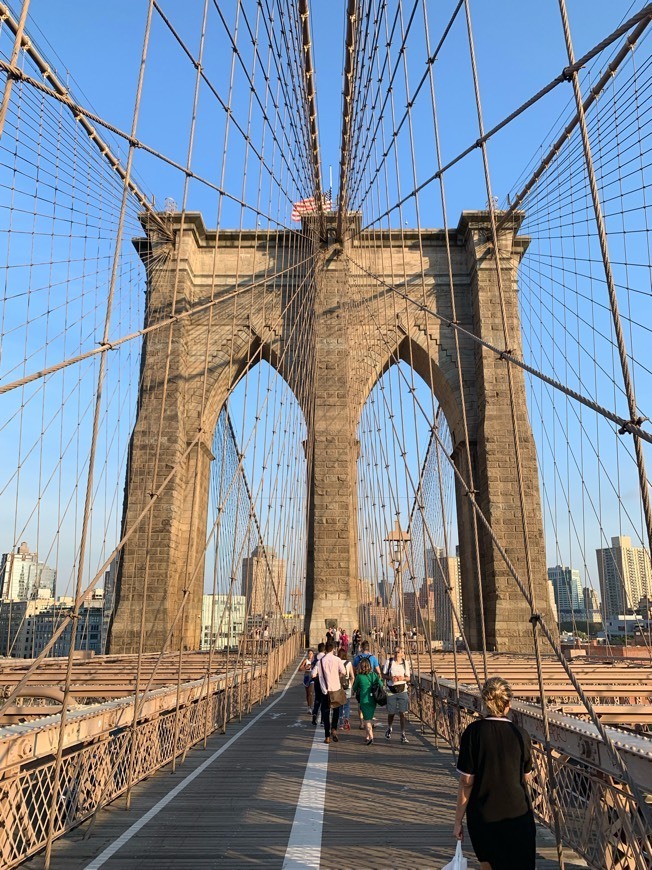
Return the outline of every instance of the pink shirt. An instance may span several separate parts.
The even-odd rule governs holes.
[[[331,652],[324,656],[312,670],[312,677],[319,677],[321,691],[325,694],[329,691],[335,691],[341,688],[340,678],[340,674],[345,675],[346,671],[343,661]]]

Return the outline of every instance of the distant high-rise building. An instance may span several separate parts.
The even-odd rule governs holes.
[[[376,628],[384,631],[386,626],[392,627],[396,626],[397,614],[395,608],[384,604],[371,603],[365,606],[366,614],[366,619],[370,628]]]
[[[116,580],[119,563],[119,555],[116,555],[105,572],[104,579],[104,606],[102,632],[102,652],[105,653],[107,645],[109,629],[115,604],[115,594]]]
[[[643,547],[633,547],[629,536],[612,536],[612,546],[596,550],[599,576],[605,619],[609,619],[635,610],[641,598],[652,593],[652,567],[647,549]]]
[[[55,596],[56,571],[38,560],[38,554],[30,552],[27,542],[22,542],[15,552],[2,554],[0,558],[0,580],[1,598],[8,600],[20,600],[24,601],[37,598],[40,590],[44,589],[48,590],[51,597]]]
[[[584,586],[583,591],[584,606],[586,617],[589,622],[601,622],[600,603],[597,593],[592,587]]]
[[[242,580],[241,591],[248,603],[248,612],[250,616],[264,615],[276,612],[284,612],[286,608],[285,594],[286,588],[286,565],[285,560],[279,558],[273,548],[259,545],[252,552],[250,557],[242,558]]]
[[[404,613],[405,621],[408,626],[419,627],[421,623],[418,610],[419,606],[418,601],[418,593],[411,591],[404,593]]]
[[[581,616],[584,612],[584,598],[580,578],[579,570],[566,566],[557,565],[547,569],[548,577],[553,587],[555,604],[560,622],[571,620],[575,617]]]
[[[72,611],[73,598],[60,598],[56,600],[47,596],[47,590],[41,590],[37,597],[29,600],[19,600],[11,599],[4,601],[0,610],[0,653],[15,658],[34,658],[42,652],[55,630]],[[75,631],[75,649],[100,654],[102,650],[103,592],[95,589],[81,605]],[[56,641],[49,655],[55,657],[68,656],[72,626],[70,621]]]
[[[557,622],[559,622],[560,617],[557,608],[555,592],[554,587],[552,581],[548,578],[548,594],[551,610]]]
[[[426,580],[420,590],[419,602],[425,619],[428,605],[428,597],[431,596],[431,611],[434,622],[434,634],[432,639],[442,641],[445,646],[451,648],[460,631],[451,608],[451,600],[461,620],[462,618],[462,602],[460,560],[459,555],[446,556],[442,547],[426,550]]]
[[[201,650],[207,650],[211,648],[219,650],[237,645],[245,630],[246,612],[246,599],[244,595],[213,594],[204,594],[202,610],[201,641]]]

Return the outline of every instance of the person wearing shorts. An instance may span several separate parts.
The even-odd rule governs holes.
[[[410,667],[404,656],[402,647],[400,645],[395,648],[393,656],[386,661],[383,668],[383,673],[387,686],[387,700],[388,726],[384,737],[390,741],[392,734],[392,726],[395,715],[398,714],[400,718],[401,734],[401,743],[407,745],[408,741],[405,730],[408,707],[408,685],[410,677]]]

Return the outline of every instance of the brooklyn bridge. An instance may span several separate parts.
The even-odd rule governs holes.
[[[652,514],[648,471],[652,393],[652,196],[647,188],[652,150],[652,5],[550,2],[531,9],[466,0],[198,0],[183,4],[162,0],[79,5],[0,2],[0,272],[2,288],[0,323],[0,866],[49,868],[442,867],[453,858],[460,735],[484,713],[480,692],[487,678],[501,675],[512,687],[511,717],[533,740],[528,796],[537,824],[537,867],[652,870]],[[366,642],[382,668],[402,647],[410,669],[407,724],[400,741],[379,706],[366,746],[354,707],[331,742],[318,725],[304,662],[329,632],[346,660]],[[470,867],[478,867],[468,836],[461,842]]]

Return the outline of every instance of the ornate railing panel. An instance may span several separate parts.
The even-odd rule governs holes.
[[[596,870],[652,870],[652,854],[650,835],[636,799],[622,779],[594,725],[566,715],[550,712],[551,762],[556,780],[556,792],[554,799],[550,781],[550,766],[544,746],[543,717],[538,707],[515,701],[512,706],[512,718],[532,736],[534,772],[530,785],[533,808],[539,821],[554,831],[556,810],[563,843],[579,854]],[[462,685],[457,692],[453,681],[437,680],[433,692],[430,677],[419,677],[411,694],[411,711],[457,752],[462,731],[478,714],[480,707],[478,690]],[[650,802],[652,798],[652,739],[609,727],[609,733],[624,759],[630,774]]]
[[[267,697],[282,673],[299,654],[301,635],[293,635],[283,644],[271,650],[263,666],[184,684],[178,697],[176,687],[156,690],[145,701],[135,732],[131,727],[134,709],[132,697],[70,712],[66,723],[64,763],[61,774],[60,799],[55,822],[55,836],[61,836],[125,792],[128,786],[154,773],[245,710]],[[53,716],[29,724],[0,728],[0,867],[13,868],[43,848],[47,838],[59,717]],[[135,764],[130,777],[129,767],[132,756]],[[135,744],[132,751],[132,733]]]

